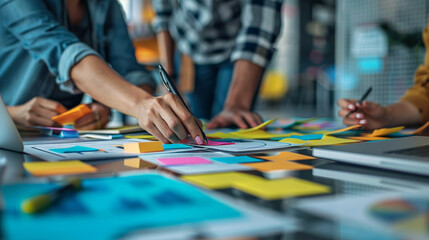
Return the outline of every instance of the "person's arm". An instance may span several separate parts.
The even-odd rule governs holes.
[[[385,107],[373,102],[364,101],[361,106],[358,104],[356,99],[351,100],[347,99],[339,99],[338,104],[341,108],[338,113],[339,116],[343,118],[343,123],[346,125],[362,125],[368,129],[378,129],[378,128],[417,124],[421,122],[421,116],[416,106],[408,102],[404,101],[392,104]],[[348,113],[355,110],[358,110],[356,112],[347,117]]]
[[[280,32],[281,24],[281,9],[282,1],[276,0],[263,1],[263,3],[247,0],[243,8],[241,19],[242,23],[242,27],[236,39],[236,45],[231,55],[231,59],[234,63],[234,71],[232,81],[224,107],[223,111],[218,115],[214,117],[207,127],[212,128],[224,127],[233,124],[237,125],[241,128],[254,127],[263,122],[262,118],[251,110],[252,103],[263,72],[274,52],[274,44]]]
[[[153,2],[153,7],[156,14],[156,18],[154,20],[153,24],[154,28],[157,33],[157,39],[160,56],[160,61],[163,66],[169,75],[174,75],[174,51],[175,47],[174,42],[168,30],[169,26],[169,22],[172,14],[174,5],[172,0],[158,0]]]

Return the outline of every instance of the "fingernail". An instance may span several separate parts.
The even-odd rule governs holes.
[[[359,121],[359,124],[366,124],[367,120],[363,119]]]
[[[198,136],[195,138],[195,142],[196,141],[198,145],[202,145],[203,143],[202,139]]]
[[[360,119],[361,118],[364,116],[360,113],[357,113],[356,116],[356,118]]]
[[[348,105],[348,109],[353,110],[354,109],[354,105],[353,104],[349,104],[351,105]]]

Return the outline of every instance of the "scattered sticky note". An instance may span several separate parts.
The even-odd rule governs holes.
[[[268,162],[252,163],[242,164],[249,167],[262,172],[281,171],[289,171],[304,170],[308,170],[313,168],[313,166],[298,163],[294,162],[287,162],[289,161],[282,162],[279,161],[275,162]]]
[[[310,160],[315,159],[314,157],[300,154],[291,152],[280,152],[279,154],[271,156],[254,156],[254,157],[262,159],[276,162],[281,161],[287,161],[306,160]]]
[[[161,142],[159,141],[151,141],[149,142],[140,142],[126,143],[122,146],[124,146],[124,151],[128,153],[139,153],[154,152],[163,151],[163,146]]]
[[[99,149],[90,147],[80,146],[72,146],[74,147],[64,148],[59,148],[49,149],[50,151],[63,154],[66,153],[73,153],[86,152],[99,151]]]
[[[359,142],[359,140],[347,139],[334,137],[332,136],[325,135],[322,139],[318,140],[310,140],[306,142],[301,140],[290,138],[283,139],[278,142],[280,142],[296,144],[302,144],[306,146],[312,147],[317,146],[322,146],[335,145],[351,143]]]
[[[183,180],[196,185],[204,187],[210,189],[224,189],[232,187],[233,183],[240,182],[247,183],[251,181],[259,180],[260,177],[248,174],[235,172],[230,172],[226,173],[218,173],[208,174],[194,175],[186,176],[182,177]]]
[[[130,158],[128,159],[124,159],[124,166],[135,168],[147,168],[154,167],[157,166],[153,164],[142,160],[143,159],[137,158]]]
[[[24,168],[34,176],[41,176],[60,175],[79,174],[96,172],[97,170],[96,168],[88,164],[82,162],[78,160],[74,160],[70,161],[46,162],[27,162],[23,163]]]
[[[292,135],[287,138],[294,138],[306,141],[309,140],[319,140],[323,138],[325,136],[322,134],[310,134],[306,135],[301,135],[303,136],[296,135]]]
[[[211,159],[216,161],[230,164],[239,163],[249,163],[256,162],[260,162],[264,161],[260,159],[247,156],[235,156],[233,157],[225,157],[211,158]]]
[[[157,138],[151,135],[126,135],[125,138],[136,139],[146,139],[150,140],[155,139]]]
[[[375,130],[370,134],[365,134],[365,136],[378,137],[384,136],[398,132],[405,128],[404,126],[400,126],[402,127],[388,128],[384,128]]]
[[[291,197],[295,197],[311,195],[329,193],[331,189],[327,186],[300,179],[294,178],[285,178],[287,179],[271,180],[267,180],[253,181],[249,184],[245,182],[237,182],[233,184],[233,187],[247,193],[258,197],[264,199],[269,200],[273,200]]]
[[[331,135],[339,133],[346,132],[352,130],[357,129],[362,127],[362,125],[354,125],[352,126],[351,126],[344,128],[333,131],[326,133],[327,135]]]
[[[205,164],[210,164],[211,162],[211,161],[201,157],[179,157],[175,158],[162,158],[156,159],[164,165],[168,166],[175,165],[186,165]]]
[[[189,149],[193,147],[186,145],[178,143],[175,144],[163,144],[163,149],[166,150],[170,150],[185,149]]]
[[[244,133],[246,132],[250,132],[254,131],[259,130],[275,122],[276,121],[278,120],[276,119],[270,119],[272,120],[268,120],[261,124],[255,127],[248,129],[242,129],[236,132]]]

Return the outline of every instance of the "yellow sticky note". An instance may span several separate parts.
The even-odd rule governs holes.
[[[352,125],[354,126],[350,126],[345,128],[340,129],[330,132],[326,133],[326,135],[334,134],[348,131],[360,128],[363,126],[361,125]]]
[[[371,141],[382,140],[391,139],[389,138],[383,137],[379,137],[363,136],[359,136],[355,137],[348,137],[348,139],[358,140],[365,141]]]
[[[233,136],[235,137],[233,138],[248,139],[267,139],[279,137],[285,137],[290,136],[290,133],[284,134],[274,133],[270,133],[266,131],[262,130],[253,130],[255,131],[245,132],[238,132],[228,133]]]
[[[124,146],[124,151],[128,153],[137,153],[154,152],[163,151],[163,146],[161,142],[159,141],[154,141],[152,142],[142,142],[126,143],[122,146]]]
[[[70,161],[46,162],[27,162],[23,163],[24,168],[34,176],[42,176],[61,175],[80,174],[97,172],[96,168],[88,164],[82,162],[78,160],[74,160]]]
[[[301,140],[288,138],[280,140],[279,142],[292,143],[297,144],[301,144],[299,143],[305,144],[305,146],[313,147],[316,146],[322,146],[335,145],[351,143],[359,142],[359,140],[347,139],[334,137],[332,136],[325,135],[322,139],[318,140],[310,140],[306,142]]]
[[[242,133],[255,131],[258,130],[259,130],[275,122],[278,119],[270,119],[272,120],[268,120],[261,124],[255,127],[248,129],[243,129],[236,132],[238,132]]]
[[[157,138],[151,135],[126,135],[125,138],[136,139],[148,139],[150,140],[155,139]]]
[[[377,137],[384,136],[401,131],[403,128],[404,130],[404,126],[400,126],[402,127],[388,128],[384,128],[375,130],[370,134],[365,134],[365,136]]]
[[[308,160],[315,159],[314,157],[300,154],[291,152],[280,152],[279,154],[271,156],[251,156],[253,157],[267,160],[276,162],[280,161],[289,161],[304,160]]]
[[[211,174],[193,175],[183,176],[182,179],[183,180],[190,183],[210,189],[222,189],[229,188],[236,182],[246,182],[253,181],[261,179],[260,177],[248,174],[235,172],[229,172],[225,173],[217,173]]]
[[[314,167],[310,165],[300,164],[300,163],[284,161],[285,162],[276,161],[278,162],[265,162],[253,163],[241,164],[250,167],[254,169],[262,172],[281,171],[289,171],[304,170],[308,170],[313,168]]]
[[[284,178],[286,179],[272,180],[267,180],[253,181],[249,183],[243,182],[237,182],[233,184],[233,187],[237,189],[260,198],[268,200],[273,200],[294,197],[330,193],[330,187],[308,181],[295,178]]]

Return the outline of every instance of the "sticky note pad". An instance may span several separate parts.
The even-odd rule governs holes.
[[[162,158],[156,159],[164,165],[168,166],[173,165],[188,165],[203,164],[207,164],[211,163],[211,161],[201,157],[179,157],[175,158]]]
[[[159,141],[152,141],[148,142],[140,142],[126,143],[122,146],[124,146],[124,151],[128,153],[139,153],[154,152],[163,151],[163,144]]]
[[[292,162],[284,161],[286,162],[268,162],[254,163],[242,164],[249,167],[262,172],[281,171],[289,171],[304,170],[308,170],[313,168],[313,166]]]
[[[252,181],[251,183],[241,182],[237,182],[233,184],[233,187],[247,193],[258,197],[264,199],[269,200],[273,200],[292,197],[306,196],[311,195],[329,193],[330,191],[330,187],[308,181],[295,178],[285,178],[287,179],[272,180],[268,180]]]
[[[135,168],[149,168],[157,166],[153,164],[145,161],[139,158],[131,158],[127,159],[124,159],[124,166]]]
[[[211,159],[216,161],[230,164],[239,163],[249,163],[256,162],[260,162],[264,161],[260,159],[247,156],[236,156],[234,157],[225,157],[211,158]]]
[[[193,147],[186,145],[178,143],[179,144],[163,144],[163,149],[165,150],[169,150],[184,149],[189,149]]]
[[[80,146],[72,146],[74,147],[64,148],[60,148],[48,149],[51,151],[58,153],[75,153],[84,152],[99,151],[99,149],[90,147]]]
[[[315,159],[314,157],[300,154],[291,152],[280,152],[279,154],[272,156],[253,156],[262,159],[276,162],[279,161],[289,161],[304,160],[308,160]]]
[[[210,189],[224,189],[232,187],[233,183],[240,182],[247,183],[251,181],[258,180],[260,179],[260,177],[248,174],[235,172],[230,172],[226,173],[215,173],[211,174],[191,175],[182,177],[183,180],[196,185],[204,187]]]
[[[97,171],[96,168],[88,164],[82,162],[78,160],[74,160],[72,161],[46,162],[25,162],[23,165],[26,170],[35,176],[41,176],[60,175],[75,174],[92,173]]]

